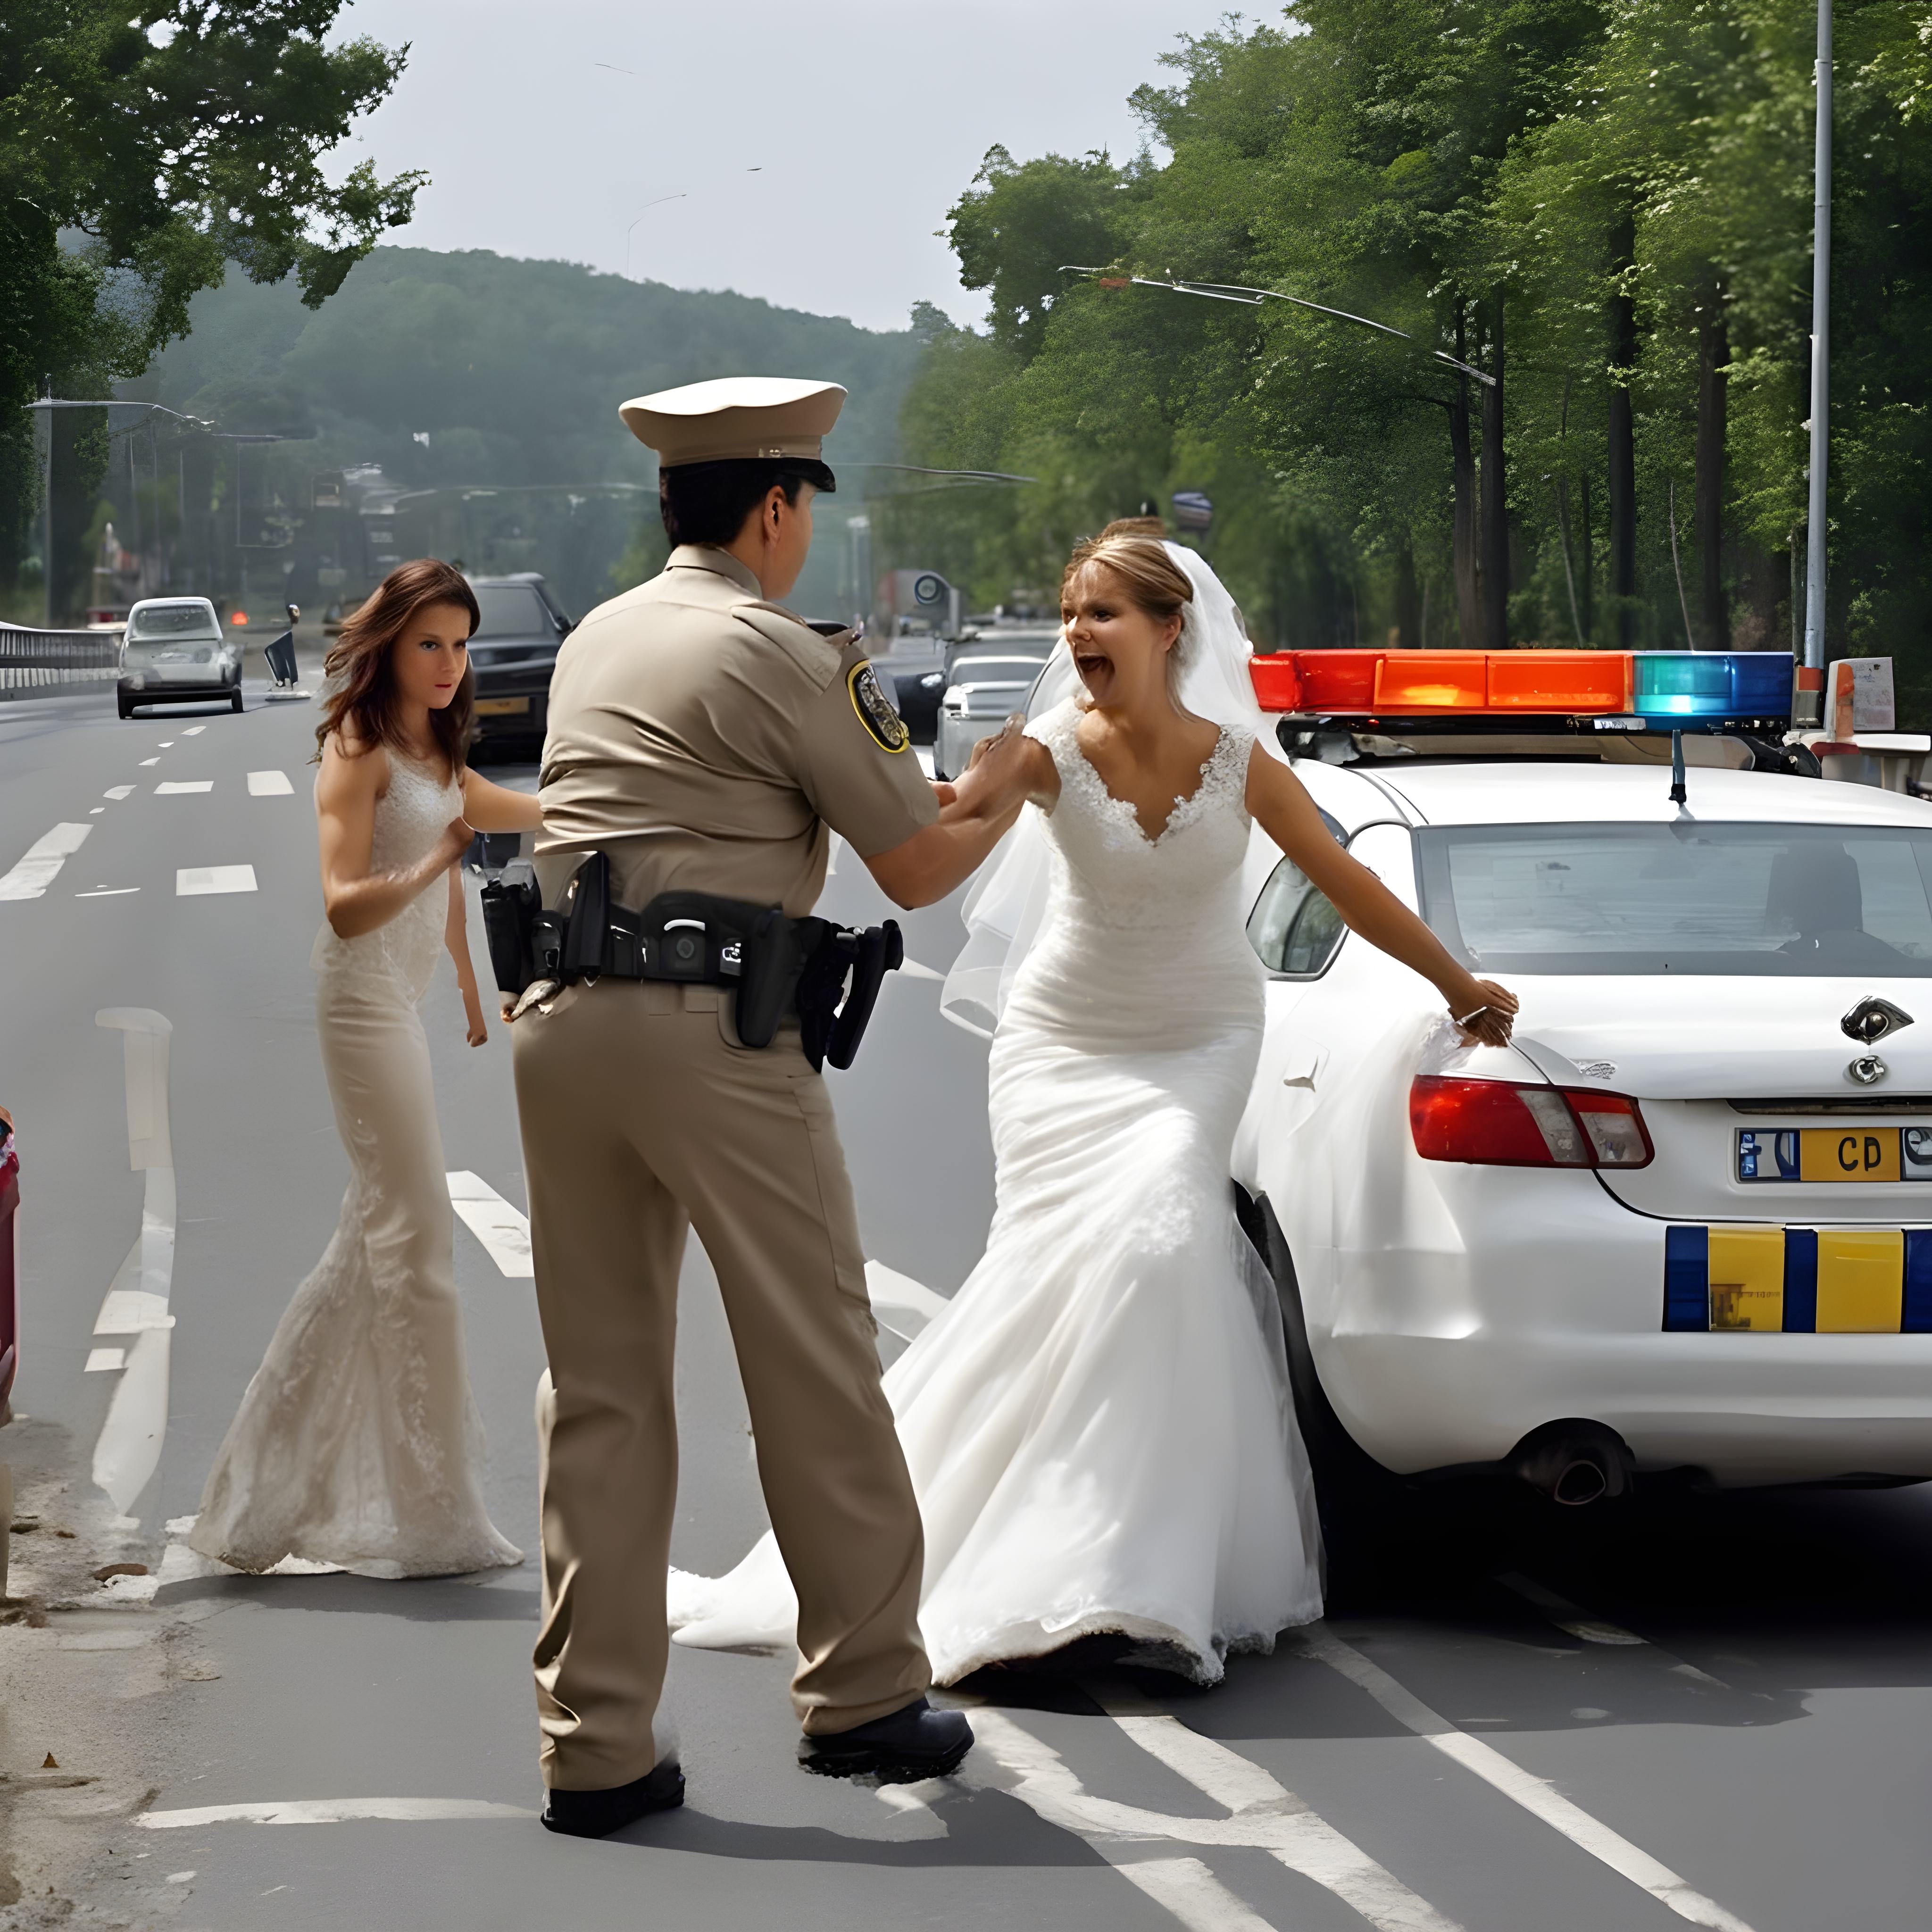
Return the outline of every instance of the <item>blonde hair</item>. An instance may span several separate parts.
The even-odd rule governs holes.
[[[1193,602],[1193,584],[1158,536],[1115,524],[1076,546],[1062,578],[1062,604],[1078,573],[1090,565],[1106,568],[1120,581],[1129,602],[1160,622],[1180,616],[1182,630],[1166,656],[1168,691],[1178,698],[1180,679],[1186,666],[1190,638],[1186,616]]]

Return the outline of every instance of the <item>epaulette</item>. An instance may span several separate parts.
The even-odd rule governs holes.
[[[732,615],[785,652],[818,690],[824,690],[833,680],[840,669],[842,653],[838,645],[818,632],[806,621],[780,605],[748,599],[732,607]]]

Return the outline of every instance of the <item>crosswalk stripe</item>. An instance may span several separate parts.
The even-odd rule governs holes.
[[[214,782],[211,780],[162,782],[156,785],[155,791],[158,795],[173,795],[212,792]]]
[[[446,1181],[454,1210],[481,1243],[502,1275],[511,1279],[534,1279],[534,1270],[528,1218],[476,1174],[466,1170],[448,1172]]]
[[[121,784],[108,788],[102,795],[106,799],[116,801],[122,800],[133,794],[136,788],[130,784]]]
[[[286,773],[278,769],[249,772],[247,779],[249,795],[254,796],[291,795],[294,788]]]
[[[59,872],[67,858],[77,850],[93,829],[89,824],[62,822],[36,842],[4,876],[0,876],[0,902],[40,898]]]
[[[178,868],[176,874],[176,892],[178,896],[202,896],[256,892],[259,889],[252,865]]]

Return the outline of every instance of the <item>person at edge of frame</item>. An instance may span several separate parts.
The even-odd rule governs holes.
[[[920,1520],[881,1381],[853,1196],[826,1084],[805,1058],[795,1018],[761,1051],[740,1045],[725,988],[608,976],[568,986],[519,1017],[512,1031],[538,1303],[550,1370],[538,1389],[544,1606],[534,1659],[548,1828],[593,1838],[682,1800],[682,1768],[654,1730],[668,1649],[664,1595],[677,1468],[672,1360],[679,1273],[688,1230],[695,1228],[718,1276],[751,1414],[764,1496],[801,1604],[793,1697],[807,1770],[906,1780],[950,1772],[973,1742],[964,1715],[928,1706],[930,1672],[916,1621],[924,1551]],[[732,377],[626,403],[626,424],[660,457],[662,512],[674,548],[659,576],[593,610],[562,646],[551,688],[535,866],[548,904],[589,851],[608,854],[613,900],[640,909],[666,890],[695,890],[806,916],[822,890],[834,830],[902,908],[935,903],[975,870],[1021,809],[1017,734],[989,742],[956,786],[932,786],[854,634],[807,623],[778,602],[796,583],[812,542],[813,496],[836,486],[820,452],[846,392],[828,382]]]

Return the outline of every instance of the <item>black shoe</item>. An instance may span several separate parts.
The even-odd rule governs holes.
[[[676,1760],[666,1758],[644,1777],[619,1787],[587,1790],[549,1790],[540,1822],[551,1832],[584,1838],[604,1838],[650,1813],[681,1807],[685,1799],[685,1780]]]
[[[817,1774],[838,1777],[872,1776],[886,1784],[910,1783],[948,1774],[962,1762],[974,1740],[965,1715],[958,1711],[933,1709],[922,1696],[898,1712],[841,1732],[802,1738],[797,1754],[801,1767]]]

